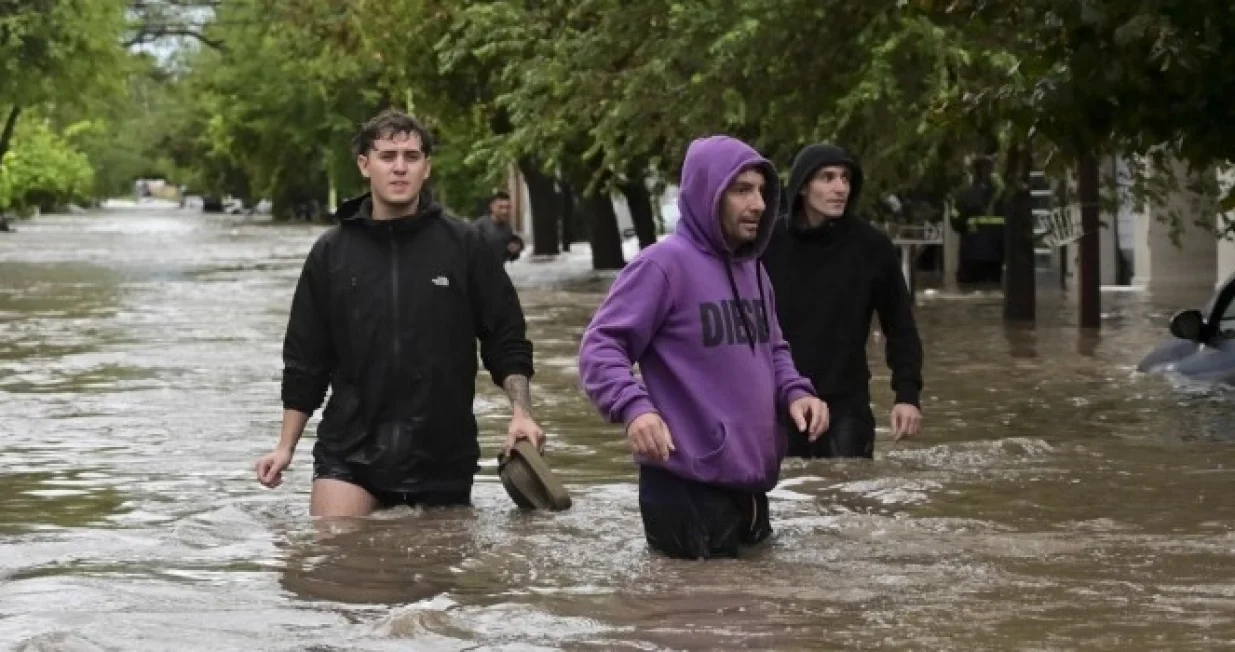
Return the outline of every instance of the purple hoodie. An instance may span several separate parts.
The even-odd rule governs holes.
[[[689,147],[683,164],[677,232],[641,252],[619,275],[582,338],[579,364],[583,388],[602,414],[612,422],[628,425],[638,416],[655,410],[667,424],[676,449],[665,462],[636,456],[638,463],[660,466],[681,477],[700,482],[750,491],[766,492],[776,485],[787,442],[781,419],[791,402],[814,393],[809,381],[798,375],[776,319],[772,290],[758,260],[771,235],[781,187],[773,165],[745,143],[724,135],[695,140]],[[765,171],[765,207],[755,242],[731,253],[722,235],[721,212],[724,191],[740,173],[753,167]],[[643,383],[632,373],[633,362],[639,365]]]

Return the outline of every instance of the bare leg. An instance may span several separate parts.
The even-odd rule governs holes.
[[[318,479],[313,482],[311,496],[310,515],[316,517],[352,517],[367,516],[373,512],[378,505],[376,498],[359,486],[339,480],[329,479]]]

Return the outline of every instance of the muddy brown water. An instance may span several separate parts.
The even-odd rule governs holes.
[[[551,435],[547,458],[573,492],[575,508],[563,514],[519,513],[493,475],[507,407],[499,390],[477,377],[485,456],[472,510],[384,513],[321,536],[307,515],[311,439],[306,436],[283,488],[265,491],[252,480],[251,462],[277,439],[281,334],[299,265],[321,226],[272,226],[240,218],[144,209],[40,218],[0,237],[0,643],[17,650],[1075,650],[1226,650],[1235,645],[1235,502],[1232,498],[1235,402],[1229,392],[1190,387],[1134,373],[1135,362],[1161,337],[1170,311],[1203,300],[1204,293],[1165,297],[1129,292],[1104,293],[1104,331],[1078,336],[1071,300],[1043,287],[1038,329],[1005,329],[996,296],[922,295],[918,311],[927,351],[926,432],[918,440],[891,445],[886,431],[890,395],[878,337],[871,340],[881,437],[874,462],[789,462],[773,498],[776,541],[752,558],[738,562],[687,563],[651,556],[642,540],[632,468],[619,430],[600,421],[577,388],[576,342],[608,282],[548,264],[513,265],[538,353],[534,393],[539,420]]]

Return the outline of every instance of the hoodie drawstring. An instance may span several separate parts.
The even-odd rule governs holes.
[[[761,315],[763,323],[764,331],[768,336],[770,342],[770,324],[768,314],[770,307],[767,303],[764,292],[763,273],[763,267],[761,263],[757,263],[757,281],[759,296],[759,304],[762,308]]]
[[[732,269],[732,259],[727,257],[725,261],[725,267],[732,294],[736,305],[736,310],[740,316],[742,327],[746,335],[751,352],[755,353],[756,334],[743,306],[741,297],[737,288]],[[768,329],[768,308],[765,303],[762,279],[762,266],[757,264],[757,280],[759,288],[760,302],[763,307],[763,326]],[[770,328],[767,332],[770,334]]]

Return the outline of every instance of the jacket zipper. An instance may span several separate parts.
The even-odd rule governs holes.
[[[396,389],[399,385],[401,380],[401,364],[399,286],[398,261],[398,245],[393,230],[390,234],[392,295],[392,316],[391,320],[392,332],[392,347],[393,357],[392,380]],[[402,424],[402,401],[394,400],[395,412],[395,436],[397,440]]]

